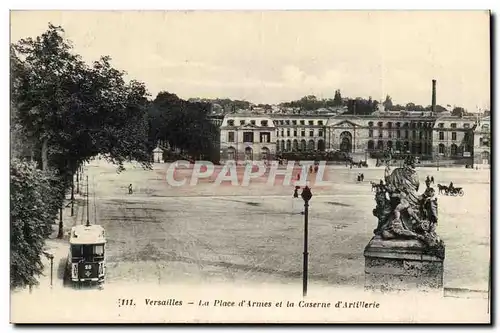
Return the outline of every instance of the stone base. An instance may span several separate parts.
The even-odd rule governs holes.
[[[436,255],[436,251],[430,251],[419,240],[384,240],[377,235],[370,240],[364,251],[365,261],[365,288],[370,290],[393,291],[413,290],[418,291],[443,291],[443,281],[444,247],[440,252],[439,256]]]

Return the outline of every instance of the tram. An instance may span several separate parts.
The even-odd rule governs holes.
[[[69,242],[70,244],[70,249],[68,257],[68,267],[72,283],[78,283],[87,282],[100,284],[104,282],[106,270],[105,253],[105,248],[106,242],[105,231],[103,227],[99,225],[93,225],[87,224],[85,225],[77,225],[71,229]]]

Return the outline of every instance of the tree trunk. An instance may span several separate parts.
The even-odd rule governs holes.
[[[41,155],[42,161],[42,170],[46,171],[47,169],[48,171],[48,140],[49,139],[45,138],[42,143],[42,151]]]
[[[76,172],[76,181],[77,185],[76,190],[76,194],[79,194],[79,180],[80,168],[79,166]]]
[[[73,218],[74,212],[74,176],[72,176],[71,185],[71,215]]]
[[[58,236],[56,236],[60,239],[64,238],[63,237],[63,223],[62,214],[63,216],[62,211],[62,206],[60,209],[60,214],[59,218],[60,216],[59,227]]]

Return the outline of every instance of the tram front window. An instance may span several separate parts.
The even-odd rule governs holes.
[[[104,245],[100,244],[99,245],[95,245],[94,248],[94,254],[97,256],[103,256],[104,254]]]
[[[72,257],[77,258],[83,258],[86,260],[91,260],[95,257],[100,257],[104,255],[104,245],[102,244],[91,244],[89,245],[74,245],[71,247]]]

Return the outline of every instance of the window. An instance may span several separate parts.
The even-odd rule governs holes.
[[[368,124],[369,127],[373,127],[373,123],[371,120]]]
[[[294,132],[293,136],[296,137],[297,137],[297,130],[294,130],[293,134]]]
[[[314,136],[314,131],[312,130],[309,131],[309,136],[312,137]]]
[[[253,143],[254,141],[254,133],[252,132],[243,132],[243,142],[248,143]]]
[[[314,125],[314,121],[310,120],[308,122],[309,125]]]
[[[323,121],[321,120],[319,120],[318,123],[319,126],[322,126],[323,125]]]
[[[268,121],[267,120],[263,120],[260,122],[261,126],[266,127],[268,126]]]
[[[235,133],[233,132],[228,132],[228,142],[235,142]]]
[[[318,130],[318,135],[319,137],[323,137],[323,131],[322,130]]]
[[[440,154],[444,154],[445,147],[444,144],[439,144],[438,149],[438,153]]]
[[[285,135],[290,136],[290,129],[287,129],[287,134]]]
[[[439,140],[444,140],[444,132],[439,132]]]
[[[305,130],[302,130],[301,133],[301,137],[305,137]]]
[[[457,125],[456,123],[451,123],[450,127],[454,129],[458,126]]]
[[[267,143],[271,142],[270,141],[270,133],[268,132],[264,132],[260,133],[260,142]]]
[[[402,131],[398,130],[396,132],[396,137],[399,138],[401,137],[401,132]]]
[[[380,128],[378,136],[380,138],[384,137],[383,136],[383,132]]]
[[[71,253],[72,257],[81,257],[82,255],[82,246],[80,245],[72,245],[71,248]]]
[[[255,125],[256,123],[256,121],[255,120],[251,120],[251,125]]]
[[[392,127],[392,122],[388,122],[387,125],[387,126],[390,130]]]
[[[300,125],[305,125],[305,121],[304,120],[300,120]]]
[[[457,156],[458,154],[458,149],[457,145],[453,144],[452,144],[450,148],[450,152],[451,156]]]
[[[383,127],[383,123],[382,122],[378,122],[378,127]]]
[[[244,125],[245,124],[245,120],[240,120],[240,125]]]
[[[281,130],[281,135],[283,138],[284,134],[284,130]]]
[[[288,120],[286,120],[285,123],[286,125],[290,125],[290,121]]]
[[[282,120],[279,121],[280,125],[284,125],[284,121]]]
[[[466,129],[469,129],[470,128],[470,124],[468,123],[466,123],[462,126]]]
[[[408,139],[409,137],[409,131],[407,130],[405,130],[405,139]]]
[[[94,246],[94,253],[95,255],[100,256],[104,255],[104,245],[100,244]]]
[[[423,139],[423,136],[424,132],[423,131],[419,131],[419,139]]]
[[[412,132],[412,138],[415,139],[417,138],[416,132],[414,129]]]
[[[227,123],[228,125],[229,126],[234,126],[234,120],[230,119],[230,121],[229,119]]]
[[[400,122],[396,122],[396,127],[399,128],[401,127],[401,123]]]
[[[292,124],[295,125],[297,125],[297,120],[292,120]]]
[[[481,126],[481,130],[484,131],[488,131],[489,129],[489,125],[488,124],[484,124]]]
[[[369,129],[368,134],[368,135],[371,139],[373,136],[373,130],[371,129]]]
[[[457,140],[457,133],[455,132],[450,133],[452,134],[452,140]]]
[[[438,128],[444,128],[444,123],[439,123],[438,126]]]

